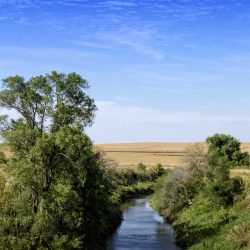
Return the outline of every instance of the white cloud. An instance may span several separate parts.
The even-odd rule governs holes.
[[[228,115],[215,115],[206,113],[202,110],[185,112],[181,111],[167,111],[157,110],[134,106],[123,106],[116,102],[101,101],[97,102],[98,110],[95,122],[92,128],[87,129],[88,134],[93,138],[96,143],[115,142],[148,141],[199,141],[203,140],[210,135],[217,132],[221,132],[235,134],[240,134],[239,128],[243,126],[248,127],[250,124],[250,118],[246,116],[234,114]]]
[[[96,103],[99,108],[96,120],[97,123],[103,123],[110,124],[114,123],[123,124],[140,124],[149,123],[172,124],[185,124],[202,123],[200,124],[208,123],[212,124],[225,123],[232,123],[243,122],[250,123],[250,117],[246,116],[238,115],[211,115],[203,113],[200,111],[192,111],[188,112],[174,111],[176,112],[163,111],[141,107],[133,106],[123,106],[115,102],[103,101],[97,101]]]
[[[90,41],[80,40],[73,40],[75,41],[70,41],[74,44],[85,47],[99,49],[112,49],[112,47],[111,46],[107,46],[102,44]]]

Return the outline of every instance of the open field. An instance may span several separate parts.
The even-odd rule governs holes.
[[[155,165],[159,162],[165,166],[178,166],[183,165],[183,159],[185,147],[189,144],[185,143],[122,143],[120,144],[100,144],[96,145],[98,149],[105,152],[109,157],[117,162],[119,166],[131,166],[136,165],[141,162],[147,165]]]
[[[161,163],[162,165],[171,167],[180,166],[184,166],[183,158],[185,155],[185,148],[194,143],[182,143],[148,142],[143,143],[128,143],[106,144],[96,144],[95,146],[100,150],[106,152],[107,156],[117,162],[119,166],[123,167],[126,166],[134,166],[141,162],[147,165],[152,166],[156,165],[157,163]],[[0,146],[0,151],[4,152],[8,159],[11,155],[11,152],[7,145],[2,143]],[[250,143],[242,143],[242,151],[250,153]]]
[[[152,142],[146,142],[144,143],[129,143],[107,144],[97,144],[96,147],[102,151],[104,151],[109,157],[117,162],[119,166],[132,166],[136,165],[140,162],[150,166],[160,163],[165,166],[173,167],[176,166],[184,166],[183,159],[185,155],[185,149],[188,145],[192,145],[194,143],[166,143],[160,142],[162,143]],[[250,154],[250,143],[242,143],[242,151],[249,152]]]

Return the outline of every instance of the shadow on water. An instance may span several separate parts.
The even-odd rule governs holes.
[[[120,226],[117,230],[108,241],[107,246],[107,250],[137,250],[154,249],[159,250],[163,249],[170,250],[178,250],[182,249],[175,244],[175,233],[172,227],[164,222],[163,218],[154,210],[150,207],[149,203],[150,195],[145,197],[131,200],[123,205],[123,220]]]

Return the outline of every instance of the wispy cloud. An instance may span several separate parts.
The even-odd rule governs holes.
[[[174,112],[164,111],[135,106],[125,106],[116,102],[100,101],[96,103],[99,109],[94,126],[87,130],[96,143],[111,142],[151,141],[180,141],[180,135],[184,135],[181,141],[199,141],[204,140],[210,134],[220,131],[226,133],[231,133],[240,135],[240,131],[239,127],[246,127],[250,125],[250,118],[243,115],[234,114],[228,115],[223,114],[217,115],[210,114],[200,111],[202,110],[183,112],[185,111],[178,111]],[[232,124],[234,125],[232,129]]]
[[[10,46],[0,46],[0,53],[2,57],[6,56],[10,56],[10,58],[14,58],[13,57],[12,55],[16,54],[16,59],[17,57],[32,58],[40,58],[46,59],[50,58],[59,59],[65,59],[70,57],[68,56],[71,56],[73,60],[78,60],[80,59],[89,60],[89,57],[93,56],[101,58],[101,54],[93,52],[68,48],[46,47],[32,47]]]
[[[248,31],[250,22],[249,15],[250,4],[245,0],[116,0],[0,0],[0,22],[3,36],[0,42],[0,78],[15,74],[27,76],[48,72],[54,69],[66,72],[73,71],[86,75],[93,87],[93,96],[97,99],[117,100],[115,103],[99,103],[99,112],[93,130],[101,139],[103,134],[112,135],[116,130],[116,136],[122,140],[121,133],[126,138],[141,138],[150,132],[149,138],[160,138],[164,131],[172,138],[180,138],[185,133],[200,136],[223,129],[239,133],[239,125],[244,132],[249,124],[249,119],[239,113],[243,114],[242,107],[249,111],[248,89],[250,74],[250,61]],[[210,100],[214,105],[214,114],[209,108],[202,111],[193,108],[207,104]],[[171,112],[154,107],[181,107]],[[153,107],[152,109],[143,107],[143,104]],[[134,103],[141,103],[138,108]],[[119,101],[124,104],[129,106],[120,105]],[[21,33],[22,39],[17,38]]]
[[[112,49],[112,47],[107,45],[104,45],[100,43],[90,41],[80,40],[74,40],[69,42],[73,42],[71,43],[84,47],[92,48],[97,49],[106,49],[104,50],[108,49],[108,50]]]
[[[4,46],[0,46],[0,63],[1,67],[0,78],[6,77],[8,75],[19,74],[23,74],[27,76],[32,76],[30,75],[49,72],[52,70],[62,70],[66,72],[73,71],[83,72],[83,65],[92,65],[101,62],[105,61],[102,53],[98,52],[93,52],[80,49],[65,48],[47,47],[32,47]]]
[[[112,43],[117,45],[118,46],[124,46],[130,48],[132,48],[134,51],[144,55],[147,55],[155,59],[159,60],[164,59],[164,53],[154,48],[153,44],[156,39],[158,39],[158,36],[157,31],[152,30],[147,28],[144,28],[138,29],[134,27],[130,28],[131,27],[123,27],[115,31],[108,32],[105,34],[101,34],[100,37],[101,39]]]
[[[100,1],[100,6],[113,7],[133,7],[137,6],[137,3],[134,1],[102,1],[101,3]]]
[[[204,17],[211,19],[218,13],[228,11],[234,8],[242,7],[234,1],[228,0],[229,4],[225,4],[223,0],[220,5],[216,0],[195,0],[191,1],[179,0],[154,1],[150,0],[98,0],[94,1],[86,0],[8,0],[0,0],[0,22],[8,20],[20,24],[34,26],[46,31],[51,30],[58,32],[65,32],[70,36],[74,35],[75,44],[91,48],[102,49],[107,49],[111,47],[115,50],[117,48],[123,47],[138,55],[147,56],[152,59],[161,60],[168,58],[168,51],[166,54],[166,48],[173,46],[181,42],[185,46],[192,35],[184,28],[180,31],[179,29],[188,25],[188,21],[195,22]],[[81,38],[91,34],[94,41],[87,41]],[[54,5],[59,11],[56,17],[53,14],[54,9]],[[240,0],[236,2],[244,4],[244,0]],[[30,14],[35,10],[35,15]],[[167,30],[172,30],[169,34]],[[107,44],[103,45],[104,40]],[[178,37],[181,32],[182,36]]]

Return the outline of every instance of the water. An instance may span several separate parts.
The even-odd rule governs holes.
[[[107,250],[144,250],[149,249],[164,250],[181,250],[175,243],[175,235],[174,231],[170,225],[166,224],[161,216],[154,210],[149,206],[149,196],[144,198],[134,199],[128,203],[124,204],[123,220],[120,226],[117,230],[109,240],[107,246]]]

